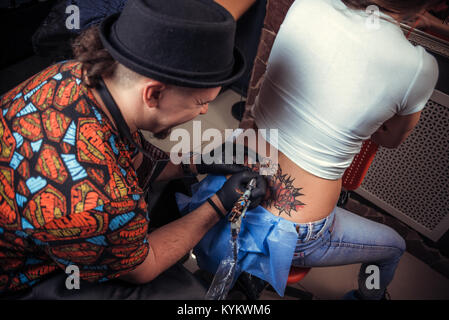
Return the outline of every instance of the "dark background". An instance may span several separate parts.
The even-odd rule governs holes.
[[[76,36],[75,32],[63,30],[56,36],[41,42],[38,48],[33,48],[32,37],[44,21],[52,21],[56,18],[51,19],[47,18],[53,6],[58,5],[63,9],[69,1],[63,0],[18,0],[14,1],[6,0],[0,0],[0,38],[1,42],[0,59],[0,95],[4,93],[36,73],[55,62],[71,58],[70,51],[70,40]],[[246,57],[247,63],[246,73],[235,83],[230,87],[240,94],[246,96],[253,66],[252,62],[255,58],[266,11],[266,0],[258,0],[237,22],[236,44]],[[57,29],[64,29],[65,23],[64,16],[60,17]],[[96,0],[83,0],[87,2]],[[35,34],[35,43],[37,38]]]

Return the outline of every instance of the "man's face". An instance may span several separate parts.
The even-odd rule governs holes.
[[[152,130],[155,137],[159,139],[164,139],[170,134],[171,128],[189,121],[195,118],[199,115],[207,113],[209,105],[209,103],[215,99],[220,91],[221,87],[203,89],[189,88],[184,88],[173,86],[169,86],[160,93],[157,118],[158,126]]]

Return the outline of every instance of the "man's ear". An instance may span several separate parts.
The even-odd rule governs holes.
[[[165,84],[155,80],[151,80],[147,82],[146,82],[143,89],[143,94],[142,98],[145,105],[151,108],[155,108],[159,105],[159,101],[162,93],[166,88]]]

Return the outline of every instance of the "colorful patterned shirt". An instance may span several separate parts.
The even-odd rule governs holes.
[[[53,65],[19,85],[0,98],[0,293],[20,290],[31,286],[57,270],[74,264],[79,268],[81,279],[101,282],[125,274],[143,262],[149,251],[149,245],[146,239],[149,219],[143,192],[132,164],[132,158],[137,152],[127,141],[120,140],[117,133],[90,90],[81,81],[81,63],[69,61]],[[147,142],[146,147],[158,158],[167,158],[166,154]]]

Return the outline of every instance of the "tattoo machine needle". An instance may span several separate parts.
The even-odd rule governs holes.
[[[245,215],[248,208],[251,202],[249,198],[250,198],[252,191],[256,186],[256,180],[254,177],[247,185],[244,192],[234,205],[230,214],[229,221],[231,224],[231,242],[230,240],[231,247],[230,254],[221,261],[210,287],[205,298],[208,300],[221,300],[225,299],[230,289],[234,279],[236,271],[238,259],[238,236],[239,236],[242,219]]]

